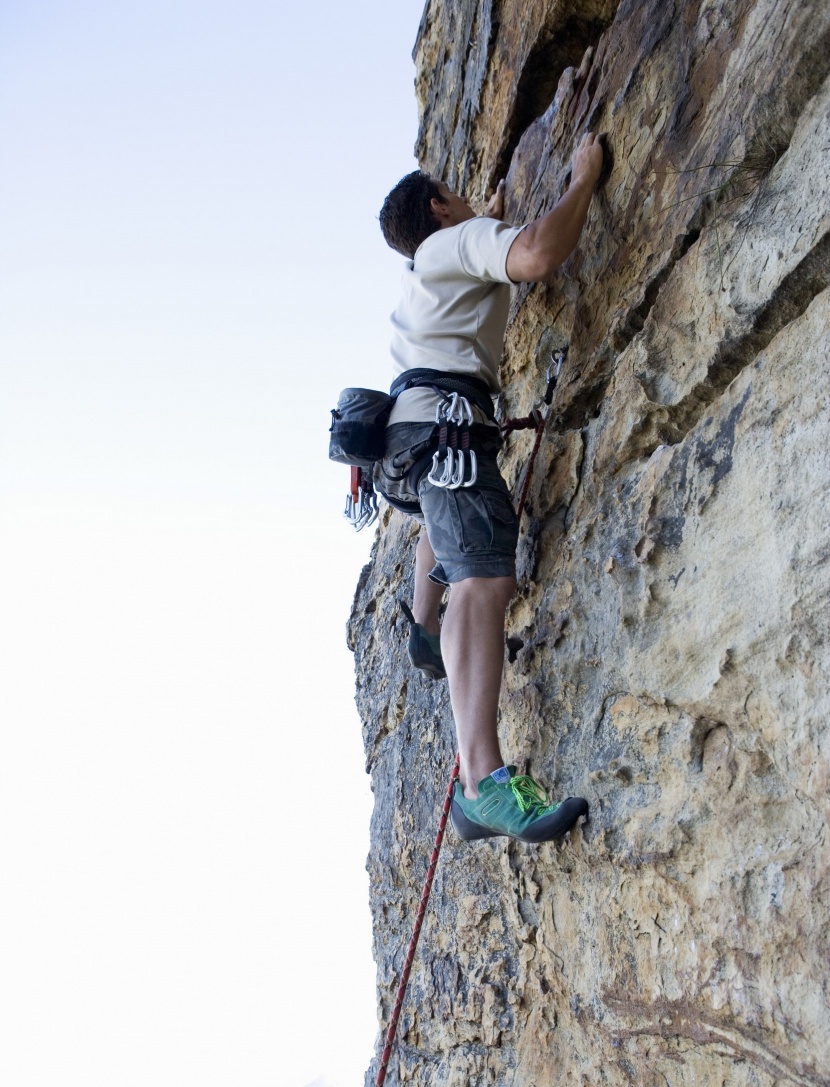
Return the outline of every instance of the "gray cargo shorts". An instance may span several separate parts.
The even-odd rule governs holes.
[[[437,562],[429,576],[436,583],[449,585],[473,577],[515,577],[515,557],[519,528],[513,501],[496,461],[500,438],[497,428],[474,425],[472,430],[478,465],[476,484],[471,487],[452,490],[436,486],[427,479],[437,442],[435,429],[428,425],[403,423],[390,426],[386,455],[376,468],[375,485],[391,505],[414,517],[425,526]]]

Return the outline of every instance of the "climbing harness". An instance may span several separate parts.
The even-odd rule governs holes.
[[[378,517],[378,503],[372,480],[371,471],[354,465],[351,468],[351,479],[350,490],[347,496],[344,515],[357,531],[373,523]]]
[[[397,377],[390,388],[390,396],[396,397],[406,390],[419,387],[426,387],[442,394],[457,392],[464,396],[480,409],[485,417],[492,423],[495,419],[495,412],[490,388],[483,380],[472,375],[454,373],[426,368],[414,368],[403,372]]]
[[[496,419],[490,389],[484,381],[472,375],[461,375],[425,368],[416,368],[404,372],[393,382],[389,393],[363,388],[347,388],[341,392],[336,408],[331,411],[329,459],[352,466],[351,482],[344,515],[358,532],[377,519],[377,500],[373,483],[373,465],[382,459],[385,451],[387,423],[397,396],[410,388],[429,387],[441,397],[436,414],[439,431],[439,448],[433,460],[429,478],[437,486],[453,489],[472,486],[477,478],[476,452],[471,448],[470,428],[473,423],[473,406],[477,406],[491,423]]]
[[[374,1087],[383,1087],[414,957],[427,908],[451,806],[454,787],[459,775],[460,755],[456,754],[448,785],[416,918],[395,1000]],[[501,427],[503,437],[515,430],[535,428],[536,434],[533,448],[526,467],[517,505],[517,516],[520,521],[526,502],[530,481],[543,434],[550,414],[555,387],[568,350],[567,346],[553,353],[546,374],[546,389],[540,405],[535,407],[529,416],[506,421]]]

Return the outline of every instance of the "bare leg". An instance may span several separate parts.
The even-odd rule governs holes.
[[[516,582],[513,577],[470,578],[453,585],[442,629],[442,654],[447,672],[460,754],[460,779],[467,799],[478,797],[477,783],[503,764],[497,734],[497,713],[504,661],[504,618],[506,608],[515,590]]]
[[[445,587],[430,580],[428,575],[435,565],[436,559],[425,530],[421,533],[416,549],[413,613],[415,620],[429,635],[438,636],[441,632],[439,621],[439,608],[445,592]]]

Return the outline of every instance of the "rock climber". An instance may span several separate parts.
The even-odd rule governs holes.
[[[518,229],[503,222],[505,185],[501,180],[482,217],[446,185],[417,170],[403,178],[387,196],[378,219],[386,242],[407,259],[399,305],[392,316],[393,332],[391,351],[399,391],[386,430],[386,454],[376,470],[376,486],[392,505],[412,515],[425,527],[416,546],[413,607],[406,610],[410,623],[409,653],[412,663],[432,678],[447,677],[461,763],[450,814],[456,831],[464,841],[504,834],[534,843],[564,835],[589,808],[584,798],[570,797],[555,806],[539,783],[504,764],[497,733],[497,712],[503,671],[505,613],[516,587],[515,557],[519,526],[512,500],[495,458],[501,441],[490,398],[500,391],[498,368],[503,349],[512,283],[547,281],[577,246],[603,163],[602,138],[588,132],[573,153],[570,186],[550,212]],[[439,427],[435,410],[459,393],[464,395],[470,447],[475,454],[476,472],[470,471],[471,456],[460,460],[462,483],[441,472],[436,456]],[[448,586],[449,600],[441,623],[439,609]]]

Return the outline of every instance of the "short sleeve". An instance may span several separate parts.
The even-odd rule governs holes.
[[[458,256],[462,267],[467,274],[483,281],[506,283],[511,283],[506,271],[507,253],[523,227],[513,227],[498,220],[485,217],[477,217],[458,225]]]

